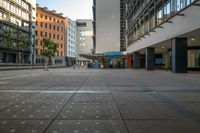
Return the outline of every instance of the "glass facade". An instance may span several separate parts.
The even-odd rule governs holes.
[[[143,4],[141,5],[136,5],[132,4],[130,0],[128,0],[126,4],[127,5],[128,5],[126,10],[127,18],[127,33],[128,43],[129,45],[132,44],[140,38],[144,36],[146,34],[151,31],[155,28],[159,26],[163,23],[165,22],[171,17],[188,6],[196,0],[169,0],[163,3],[163,1],[157,1],[143,0]],[[138,14],[142,14],[143,15],[138,15]]]

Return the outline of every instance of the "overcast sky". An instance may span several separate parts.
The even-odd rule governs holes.
[[[66,16],[72,19],[72,20],[81,19],[92,19],[92,1],[94,0],[37,0],[37,3],[42,7],[48,7],[50,11],[51,10],[55,10],[60,13],[62,13]]]

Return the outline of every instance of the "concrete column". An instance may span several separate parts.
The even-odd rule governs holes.
[[[176,38],[172,39],[172,72],[175,73],[187,73],[187,38]]]
[[[140,53],[138,52],[134,52],[133,55],[133,68],[135,69],[139,69],[140,67]]]
[[[2,60],[3,56],[1,52],[0,53],[0,63],[2,63]]]
[[[155,48],[149,47],[150,48],[146,48],[146,69],[149,70],[155,70]]]

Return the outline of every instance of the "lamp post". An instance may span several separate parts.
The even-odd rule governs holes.
[[[35,55],[35,37],[34,35],[33,42],[31,40],[32,46],[32,56],[31,60],[32,58],[31,65],[31,70],[32,70],[34,65],[34,61],[35,57],[34,59]]]

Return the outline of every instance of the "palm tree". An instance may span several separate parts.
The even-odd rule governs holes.
[[[48,38],[44,38],[43,41],[44,51],[43,52],[43,56],[48,58],[49,62],[48,63],[50,66],[52,63],[52,57],[54,57],[56,52],[58,51],[57,47],[58,49],[58,45],[52,41],[52,40]]]

